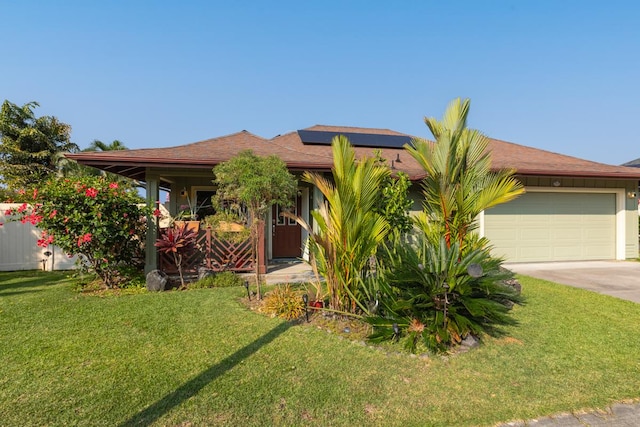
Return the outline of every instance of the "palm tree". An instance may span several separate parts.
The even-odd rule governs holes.
[[[481,212],[496,205],[510,201],[524,192],[524,187],[514,176],[514,170],[507,169],[495,171],[491,169],[491,160],[488,148],[488,138],[478,131],[466,128],[466,124],[470,103],[469,99],[462,100],[459,98],[452,101],[447,108],[442,121],[432,118],[425,118],[425,122],[435,139],[435,144],[421,139],[415,139],[405,147],[413,158],[420,164],[427,174],[422,183],[424,199],[422,213],[415,218],[417,223],[434,244],[443,236],[448,246],[457,241],[463,249],[474,239],[470,232],[477,227],[477,219]],[[476,244],[484,247],[487,242],[483,239]]]
[[[334,138],[332,144],[334,166],[332,170],[333,182],[318,173],[305,172],[301,180],[315,185],[323,195],[325,200],[312,214],[316,227],[316,231],[301,218],[295,218],[310,235],[310,244],[314,266],[325,279],[332,309],[344,312],[355,313],[359,309],[366,313],[368,309],[361,297],[367,290],[363,285],[364,273],[367,269],[370,257],[374,255],[388,233],[389,225],[387,221],[375,208],[380,202],[382,184],[389,175],[389,169],[379,165],[375,158],[356,160],[354,151],[347,138],[341,135]]]
[[[94,140],[87,149],[83,150],[88,152],[103,151],[113,151],[126,150],[128,149],[120,140],[115,140],[109,144],[105,144],[105,143],[99,140]]]

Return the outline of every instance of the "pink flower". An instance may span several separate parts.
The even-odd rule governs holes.
[[[85,192],[86,196],[89,197],[94,198],[97,196],[98,192],[95,188],[87,188]]]
[[[27,204],[25,203],[24,203],[17,209],[18,213],[20,213],[24,212],[27,208]]]
[[[23,189],[20,189],[18,192],[19,195],[23,195],[27,192]]]
[[[160,210],[159,209],[155,209],[153,213],[154,218],[155,217],[159,217],[161,214]]]
[[[52,218],[56,216],[57,212],[58,211],[54,209],[49,215],[49,218]]]
[[[37,197],[38,191],[36,187],[33,191],[33,199],[35,200]]]
[[[112,189],[117,189],[118,187],[118,183],[114,182],[110,183],[109,184],[109,188]]]
[[[92,236],[92,234],[91,233],[87,233],[79,237],[77,243],[78,247],[82,246],[85,243],[91,242]]]
[[[5,212],[6,217],[7,216],[12,215],[12,213],[13,213],[11,209],[7,209]]]
[[[38,240],[37,245],[40,247],[46,247],[52,243],[53,243],[54,239],[55,238],[51,235],[47,235],[47,234],[48,233],[44,232],[42,234],[42,238]]]
[[[124,218],[127,218],[128,217],[128,213],[125,212],[123,215]]]

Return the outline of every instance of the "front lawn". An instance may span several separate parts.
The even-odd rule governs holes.
[[[492,425],[501,421],[523,419],[575,409],[604,407],[615,401],[640,397],[640,305],[531,278],[521,277],[527,305],[513,309],[520,326],[508,328],[506,337],[487,340],[481,348],[453,356],[424,359],[362,346],[313,327],[295,326],[248,311],[239,301],[245,288],[228,288],[103,297],[81,295],[73,291],[74,283],[62,273],[0,273],[0,425],[339,425],[382,425],[451,426]]]

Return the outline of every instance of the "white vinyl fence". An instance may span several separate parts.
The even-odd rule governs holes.
[[[37,241],[40,236],[40,230],[29,223],[23,224],[19,222],[8,222],[4,212],[8,209],[20,206],[20,204],[14,204],[0,203],[0,223],[4,223],[0,228],[0,271],[34,270],[38,269],[48,271],[73,269],[75,264],[75,258],[69,258],[59,247],[51,245],[45,248],[37,246]]]

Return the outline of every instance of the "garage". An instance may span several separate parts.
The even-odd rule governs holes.
[[[492,242],[494,255],[502,257],[508,262],[531,262],[587,260],[616,260],[616,193],[562,192],[529,191],[515,200],[488,210],[484,216],[484,235]]]

